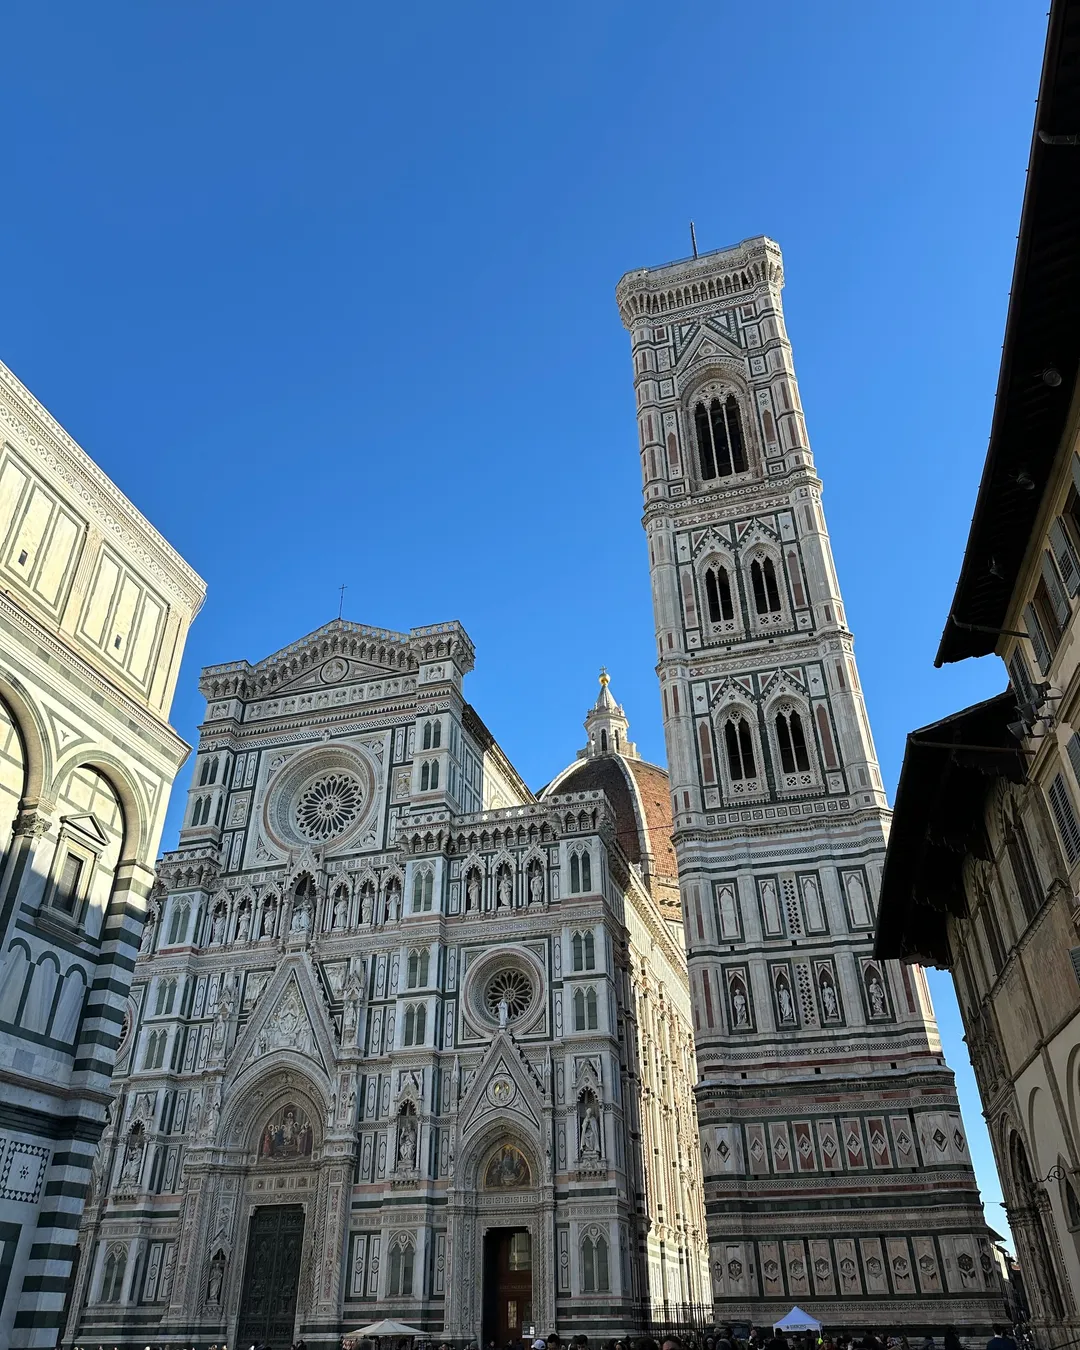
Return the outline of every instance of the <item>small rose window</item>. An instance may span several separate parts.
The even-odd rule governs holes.
[[[342,834],[357,820],[363,805],[363,793],[358,781],[347,773],[333,773],[318,779],[303,791],[297,802],[295,815],[297,828],[302,835],[313,842],[323,842]]]
[[[505,1003],[507,1020],[515,1020],[527,1012],[533,1000],[533,988],[532,983],[525,972],[516,968],[498,970],[487,982],[484,995],[484,1003],[487,1011],[495,1019],[500,1019],[501,1007]]]

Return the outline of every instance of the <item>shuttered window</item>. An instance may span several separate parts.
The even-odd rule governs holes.
[[[1080,859],[1080,824],[1077,820],[1071,798],[1062,776],[1058,773],[1050,784],[1048,795],[1052,811],[1062,842],[1066,858],[1071,868]]]
[[[1074,733],[1070,739],[1067,746],[1068,757],[1078,784],[1080,786],[1080,734]]]
[[[1058,518],[1052,524],[1049,531],[1051,547],[1065,588],[1069,596],[1075,596],[1080,586],[1080,565],[1062,520]]]
[[[1025,626],[1029,635],[1035,657],[1041,671],[1045,676],[1048,672],[1050,665],[1050,651],[1033,605],[1029,604],[1024,611]]]
[[[1018,703],[1031,702],[1033,695],[1031,681],[1026,662],[1021,651],[1017,649],[1009,661],[1008,666],[1012,687]]]
[[[1063,632],[1068,624],[1070,616],[1070,605],[1050,551],[1044,551],[1042,559],[1042,575],[1058,627]]]

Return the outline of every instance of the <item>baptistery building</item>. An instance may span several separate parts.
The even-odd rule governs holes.
[[[505,1342],[537,1332],[614,1334],[665,1306],[709,1302],[710,1285],[693,1089],[696,1069],[666,773],[640,760],[606,679],[586,719],[587,743],[575,761],[539,794],[527,788],[462,692],[474,648],[457,622],[396,633],[337,620],[254,665],[242,660],[203,669],[200,688],[207,702],[179,848],[163,856],[128,1005],[110,1113],[86,1205],[65,1340],[126,1346],[175,1341],[338,1346],[342,1333],[386,1315],[449,1339]]]

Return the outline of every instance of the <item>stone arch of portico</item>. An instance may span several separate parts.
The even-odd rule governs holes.
[[[554,1190],[545,1162],[546,1154],[539,1131],[530,1127],[520,1116],[498,1115],[485,1119],[462,1145],[458,1155],[461,1160],[450,1199],[448,1222],[452,1267],[448,1274],[447,1334],[480,1340],[483,1305],[484,1237],[493,1228],[523,1228],[529,1232],[532,1246],[532,1292],[533,1318],[538,1328],[555,1325],[555,1273],[553,1244]],[[530,1167],[531,1185],[513,1189],[487,1189],[484,1184],[485,1171],[496,1148],[507,1143],[520,1151]]]
[[[5,705],[18,734],[23,756],[24,780],[20,808],[36,805],[54,776],[51,740],[44,720],[36,704],[22,684],[12,676],[0,672],[0,697]]]

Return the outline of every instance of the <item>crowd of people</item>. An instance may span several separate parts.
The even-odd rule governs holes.
[[[594,1348],[588,1336],[578,1335],[566,1342],[556,1334],[535,1338],[531,1342],[515,1341],[500,1349],[493,1340],[487,1343],[484,1350],[980,1350],[979,1346],[965,1345],[954,1328],[946,1329],[940,1339],[929,1335],[911,1340],[905,1335],[867,1331],[862,1336],[801,1333],[789,1339],[769,1329],[750,1328],[746,1336],[739,1336],[728,1326],[699,1334],[633,1337],[608,1340]],[[985,1350],[1018,1350],[1017,1343],[1004,1327],[994,1326],[994,1336],[987,1342]],[[345,1339],[342,1350],[373,1350],[372,1342]],[[418,1350],[452,1350],[446,1342],[421,1346]],[[258,1341],[249,1350],[274,1350],[270,1345]],[[292,1342],[288,1350],[306,1350],[305,1341]]]
[[[910,1339],[906,1335],[868,1330],[860,1336],[836,1333],[798,1333],[789,1338],[776,1334],[772,1328],[750,1328],[745,1336],[738,1336],[731,1327],[720,1327],[698,1334],[673,1334],[660,1337],[644,1336],[609,1340],[594,1348],[588,1336],[578,1335],[565,1342],[556,1334],[534,1339],[531,1343],[520,1341],[501,1348],[490,1340],[484,1350],[982,1350],[978,1345],[964,1344],[954,1327],[946,1328],[939,1338],[929,1335]],[[1017,1343],[1004,1327],[995,1325],[993,1337],[986,1343],[986,1350],[1018,1350]],[[437,1350],[451,1350],[444,1342]]]

